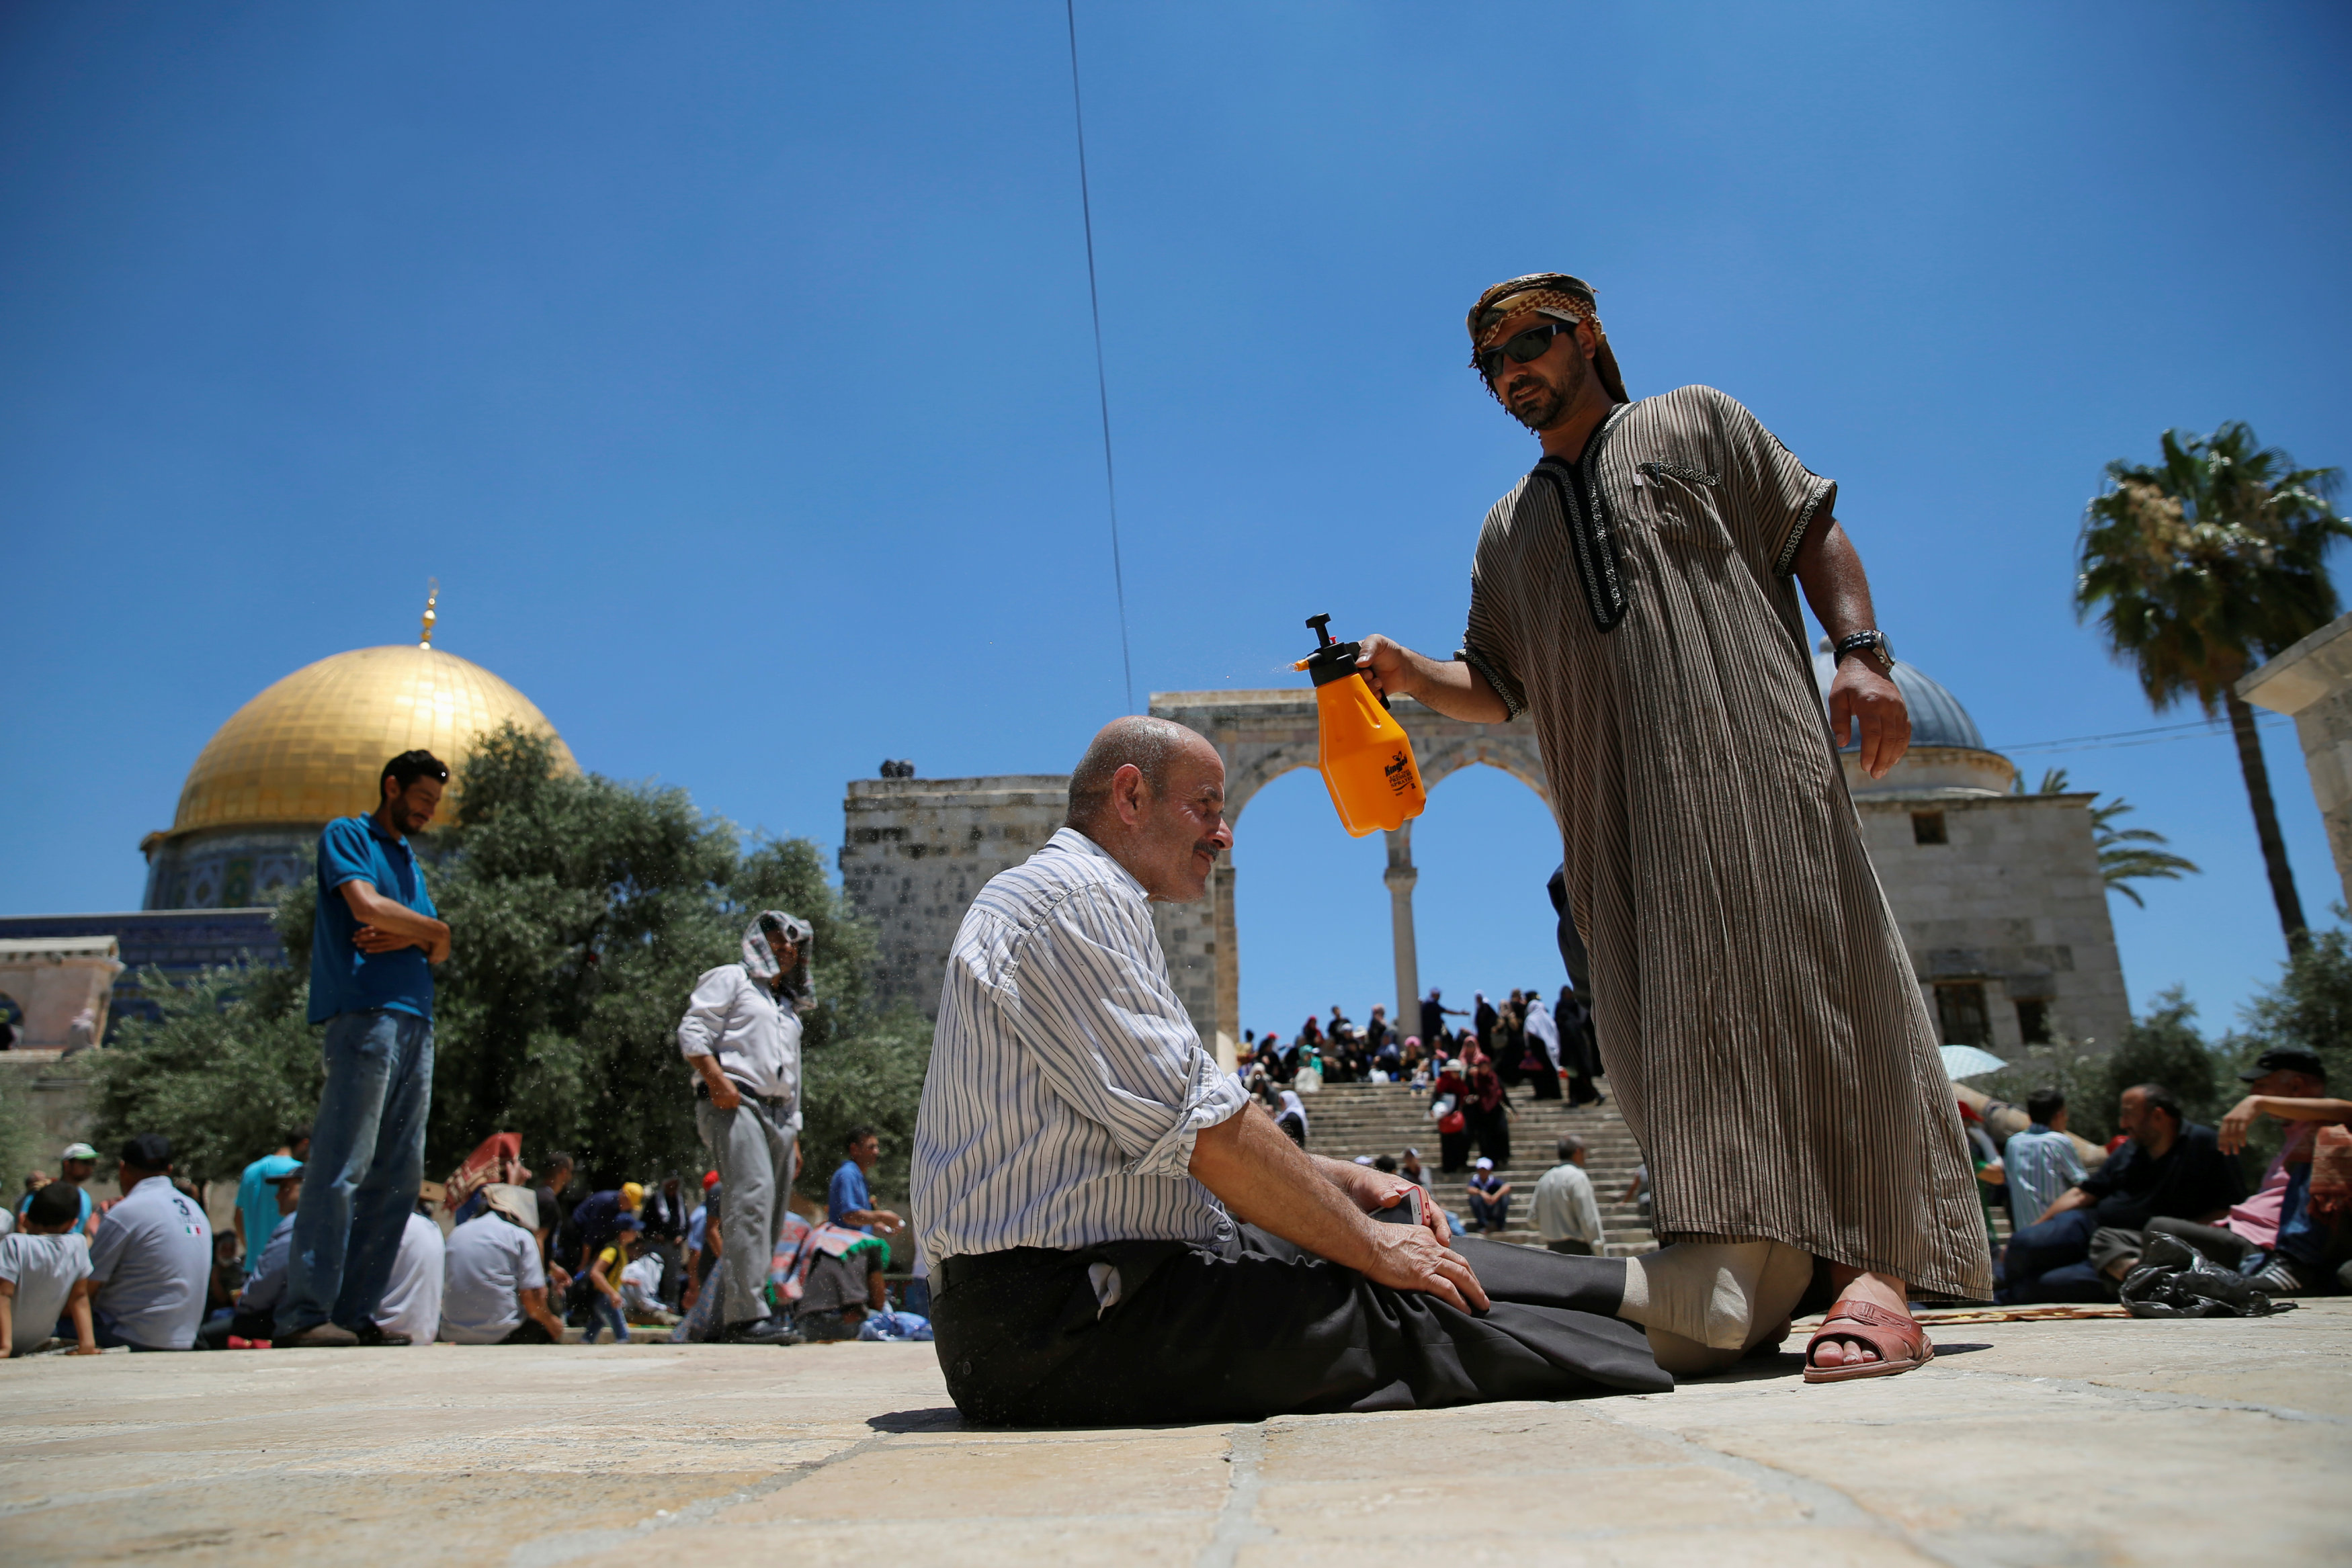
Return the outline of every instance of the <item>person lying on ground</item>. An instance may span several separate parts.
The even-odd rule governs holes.
[[[90,1298],[94,1289],[88,1240],[83,1234],[79,1186],[54,1181],[35,1191],[26,1207],[18,1228],[0,1238],[0,1358],[38,1351],[53,1338],[67,1338],[68,1318],[76,1347],[70,1354],[94,1355],[100,1352],[94,1333]]]

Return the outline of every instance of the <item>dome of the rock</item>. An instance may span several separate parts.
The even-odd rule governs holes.
[[[374,809],[383,763],[404,751],[426,748],[450,766],[453,775],[439,820],[449,821],[463,792],[466,763],[481,739],[508,724],[552,739],[559,767],[576,769],[573,758],[541,711],[513,685],[470,662],[427,644],[361,648],[318,661],[280,679],[245,704],[213,735],[186,776],[172,827],[142,843],[151,862],[147,908],[211,907],[252,904],[296,873],[303,852],[327,821]]]
[[[562,767],[572,768],[572,758],[541,712],[520,691],[495,674],[443,650],[410,645],[359,649],[320,660],[274,683],[233,715],[199,754],[184,782],[171,833],[244,824],[294,822],[322,825],[332,818],[373,809],[383,762],[404,750],[426,748],[452,767],[453,776],[442,815],[448,816],[463,789],[463,763],[478,739],[508,724],[552,737]]]

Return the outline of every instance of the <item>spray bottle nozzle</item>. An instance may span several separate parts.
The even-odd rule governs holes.
[[[1328,633],[1328,625],[1330,616],[1326,612],[1307,619],[1306,625],[1316,632],[1318,638],[1318,647],[1328,647],[1332,645],[1332,640]]]

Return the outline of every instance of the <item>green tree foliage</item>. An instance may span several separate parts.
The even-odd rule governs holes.
[[[2352,940],[2341,928],[2317,934],[2307,946],[2291,957],[2276,983],[2257,995],[2245,1009],[2246,1029],[2228,1039],[2240,1068],[2250,1069],[2260,1052],[2276,1047],[2299,1047],[2315,1051],[2326,1067],[2333,1092],[2343,1093],[2345,1084],[2352,1082]]]
[[[2208,715],[2227,709],[2281,923],[2292,948],[2305,940],[2306,927],[2285,853],[2251,709],[2233,686],[2250,669],[2335,619],[2340,604],[2324,562],[2328,547],[2352,531],[2328,505],[2341,476],[2336,469],[2301,469],[2279,448],[2262,448],[2248,425],[2232,422],[2208,437],[2167,431],[2158,465],[2108,464],[2108,487],[2088,504],[2081,530],[2075,603],[2079,618],[2095,614],[2113,654],[2135,669],[2152,707],[2159,712],[2193,695]]]
[[[2136,810],[2123,797],[2116,796],[2092,805],[2091,813],[2095,849],[2105,885],[2144,907],[2145,901],[2130,883],[2141,879],[2178,880],[2181,875],[2201,873],[2197,864],[2161,847],[2168,843],[2167,836],[2148,829],[2120,829],[2115,826],[2116,820]],[[2038,791],[2044,795],[2067,793],[2070,788],[2067,769],[2047,769]]]
[[[693,1123],[689,1074],[676,1052],[675,1030],[699,974],[739,959],[741,932],[761,908],[783,908],[813,924],[814,1005],[804,1012],[805,1165],[829,1172],[827,1138],[857,1120],[876,1124],[900,1174],[930,1043],[929,1026],[910,1011],[877,1016],[867,1001],[875,940],[825,883],[818,848],[801,839],[743,847],[731,825],[697,811],[684,791],[557,771],[546,740],[509,728],[487,741],[469,760],[457,820],[432,836],[429,873],[436,904],[454,929],[452,958],[436,972],[435,1087],[427,1136],[427,1172],[444,1174],[491,1132],[520,1133],[527,1161],[568,1147],[595,1185],[706,1166]],[[271,1146],[288,1113],[307,1121],[320,1084],[318,1031],[303,1023],[314,883],[306,877],[282,908],[278,924],[293,968],[215,970],[165,1002],[163,1024],[133,1026],[107,1055],[103,1123],[110,1133],[152,1129],[203,1155],[205,1176],[221,1175]]]
[[[90,1054],[95,1077],[99,1146],[106,1154],[130,1134],[157,1131],[171,1139],[178,1171],[199,1182],[235,1181],[248,1162],[278,1146],[286,1130],[312,1121],[324,1077],[317,1034],[304,1020],[308,992],[307,965],[268,967],[243,957],[237,964],[206,969],[181,987],[152,967],[142,974],[142,988],[160,1005],[161,1019],[126,1019],[110,1049]],[[291,954],[307,956],[314,899],[313,883],[305,877],[280,902],[274,920],[281,941]]]
[[[2191,1121],[2210,1124],[2235,1097],[2225,1095],[2224,1059],[2209,1046],[2196,1022],[2196,1008],[2178,986],[2157,996],[2148,1009],[2132,1022],[2112,1051],[2087,1052],[2069,1042],[2027,1049],[2005,1071],[1975,1081],[1989,1095],[2021,1105],[2033,1090],[2053,1086],[2068,1099],[2071,1131],[2097,1143],[2115,1134],[2117,1103],[2124,1089],[2153,1082],[2174,1091]]]

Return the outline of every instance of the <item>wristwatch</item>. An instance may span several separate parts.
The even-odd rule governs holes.
[[[1851,633],[1838,640],[1835,645],[1834,662],[1841,662],[1848,654],[1866,649],[1874,650],[1885,663],[1881,674],[1891,674],[1895,662],[1891,642],[1882,631],[1871,629]]]

